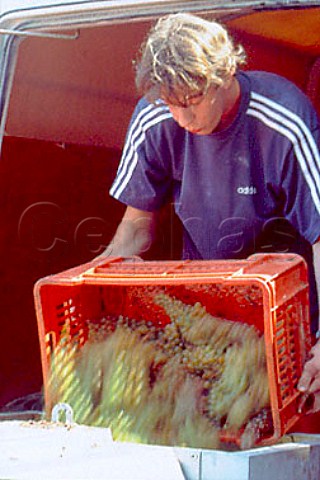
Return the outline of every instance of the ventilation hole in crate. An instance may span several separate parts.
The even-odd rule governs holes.
[[[56,345],[56,334],[54,331],[50,331],[45,335],[46,349],[46,353],[49,357],[52,354]]]
[[[285,362],[282,362],[279,366],[279,370],[280,374],[283,374],[285,371],[285,374],[287,370],[287,366]]]
[[[73,298],[70,298],[60,303],[56,307],[56,313],[58,320],[57,324],[58,328],[58,332],[59,336],[64,335],[70,336],[71,338],[75,338],[75,343],[78,343],[80,345],[84,343],[84,336],[83,327],[81,319],[77,313],[77,308]]]
[[[284,324],[283,321],[281,322],[277,322],[276,327],[276,331],[275,333],[277,337],[278,337],[284,334],[285,332]]]

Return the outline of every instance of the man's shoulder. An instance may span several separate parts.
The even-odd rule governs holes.
[[[248,71],[240,73],[247,81],[250,86],[250,93],[251,99],[265,99],[266,102],[272,102],[299,114],[303,114],[306,110],[306,109],[312,111],[313,109],[311,102],[305,93],[292,81],[280,75],[274,73],[263,71]]]
[[[142,133],[144,137],[153,131],[161,130],[162,125],[173,118],[170,112],[168,107],[163,102],[159,102],[151,103],[143,97],[137,103],[131,118],[129,131],[134,133],[135,132],[139,132],[139,136]]]
[[[163,152],[165,146],[173,143],[176,136],[176,132],[177,126],[167,105],[162,102],[158,102],[150,103],[146,98],[141,98],[137,103],[134,111],[131,117],[130,123],[127,132],[124,154],[134,149],[143,151],[150,148]]]
[[[148,115],[150,116],[159,114],[164,113],[170,113],[169,110],[168,106],[162,101],[160,99],[152,103],[148,101],[145,97],[143,97],[138,100],[134,113],[134,116],[141,115],[139,116],[144,116]]]
[[[260,88],[272,91],[276,87],[280,89],[290,87],[297,91],[297,92],[301,92],[298,86],[293,82],[287,78],[281,75],[271,72],[259,70],[250,70],[246,71],[241,71],[240,75],[248,78],[252,86],[256,88]]]

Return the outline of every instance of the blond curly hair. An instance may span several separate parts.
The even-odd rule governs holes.
[[[245,53],[241,45],[236,46],[225,28],[215,21],[209,21],[197,16],[186,13],[179,13],[165,16],[159,19],[150,32],[142,46],[140,59],[136,65],[136,85],[139,92],[151,101],[161,98],[174,102],[182,103],[191,96],[204,94],[210,86],[220,87],[224,81],[236,72],[238,65],[245,63]]]

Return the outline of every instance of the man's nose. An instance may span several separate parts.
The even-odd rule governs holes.
[[[176,113],[175,117],[174,117],[178,124],[183,128],[185,128],[193,122],[194,116],[193,112],[188,108],[180,108]]]

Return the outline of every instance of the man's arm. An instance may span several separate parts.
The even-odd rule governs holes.
[[[313,245],[313,249],[314,265],[316,279],[317,289],[317,294],[319,307],[319,311],[320,311],[320,237],[317,242]],[[320,313],[319,313],[318,332],[320,332]]]
[[[152,244],[155,237],[156,215],[154,212],[149,212],[141,210],[128,206],[112,240],[104,252],[99,257],[122,257],[139,256],[148,251]]]
[[[320,338],[318,340],[311,350],[311,359],[306,362],[303,372],[298,385],[298,388],[301,392],[305,392],[305,398],[309,394],[314,394],[314,401],[313,408],[310,413],[313,411],[320,411]],[[320,238],[317,243],[313,245],[314,264],[317,286],[318,299],[320,305]],[[320,320],[318,326],[318,333],[320,328]]]

